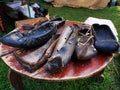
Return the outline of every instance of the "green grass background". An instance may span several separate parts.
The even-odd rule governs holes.
[[[25,89],[26,90],[120,90],[120,57],[118,56],[114,58],[113,58],[112,62],[107,66],[103,74],[104,74],[105,78],[104,80],[97,79],[92,77],[84,79],[78,80],[67,81],[61,82],[46,82],[33,80],[27,77],[23,76],[22,76]],[[84,8],[76,8],[66,7],[56,8],[52,6],[52,5],[39,0],[33,0],[36,1],[40,1],[41,5],[45,8],[49,10],[49,12],[50,16],[51,16],[55,15],[64,17],[66,19],[70,20],[74,20],[78,21],[83,22],[89,17],[94,17],[106,19],[111,19],[114,24],[116,28],[118,33],[120,34],[120,6],[112,7],[108,7],[104,9],[96,10],[92,10]],[[6,64],[0,59],[0,90],[13,90],[13,89],[10,84],[8,79],[7,74],[8,68]],[[9,32],[10,31],[14,29],[14,22],[7,18],[6,17],[7,28],[7,32],[3,34],[1,33],[0,32],[0,36],[2,36]],[[120,40],[120,35],[118,35],[118,36]],[[116,72],[116,68],[118,72],[117,74]],[[113,63],[114,60],[114,65]]]

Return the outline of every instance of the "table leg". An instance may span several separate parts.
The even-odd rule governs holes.
[[[14,89],[15,90],[23,90],[23,86],[22,79],[20,75],[20,74],[17,73],[11,69],[9,69],[8,76],[10,82]]]
[[[104,78],[104,74],[103,76],[104,69],[100,71],[93,75],[93,77],[103,80]]]

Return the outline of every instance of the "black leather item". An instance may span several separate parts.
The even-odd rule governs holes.
[[[58,21],[56,25],[57,18],[56,21],[50,21],[46,23],[39,26],[38,27],[28,31],[29,32],[22,33],[19,31],[18,30],[14,31],[11,32],[1,38],[0,37],[0,42],[2,42],[2,43],[7,45],[10,46],[19,48],[23,48],[28,49],[35,48],[41,46],[47,42],[51,37],[54,33],[55,35],[55,33],[57,29],[57,25],[61,24],[61,26],[64,25],[65,20],[63,19],[62,18],[60,22],[58,17]]]
[[[109,53],[113,53],[117,51],[119,47],[119,44],[116,39],[109,26],[107,25],[105,25],[93,24],[93,28],[95,32],[94,37],[95,41],[94,45],[97,50],[101,52]]]
[[[96,49],[101,52],[112,53],[112,52],[116,52],[118,50],[119,46],[118,42],[117,42],[114,40],[99,40],[101,41],[96,41],[95,44]]]
[[[116,40],[116,39],[109,26],[107,25],[105,25],[93,24],[93,27],[95,31],[95,35],[94,33],[95,39],[96,41],[101,40]]]

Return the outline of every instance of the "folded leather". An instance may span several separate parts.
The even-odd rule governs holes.
[[[16,59],[24,68],[30,72],[33,72],[44,65],[46,63],[47,59],[49,56],[50,50],[48,53],[48,50],[53,43],[57,41],[57,38],[60,36],[56,35],[53,35],[55,36],[51,36],[53,37],[46,43],[42,46],[36,49],[26,50],[27,49],[22,49],[15,51],[13,52],[15,53],[13,53]]]
[[[50,58],[48,58],[48,61],[45,66],[45,70],[50,73],[55,73],[60,71],[68,64],[71,59],[73,53],[77,42],[76,40],[78,33],[78,26],[75,25],[73,28],[69,27],[66,27],[62,34],[61,35],[57,44],[56,45],[54,50]],[[69,34],[69,36],[66,36],[66,34]],[[69,32],[69,33],[67,32],[68,30]],[[65,39],[65,41],[62,40]],[[62,45],[59,45],[60,44]]]

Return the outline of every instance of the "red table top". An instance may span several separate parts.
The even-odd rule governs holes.
[[[59,72],[54,74],[50,74],[44,70],[44,66],[35,71],[36,72],[31,73],[26,70],[18,63],[12,52],[15,48],[14,48],[1,44],[0,47],[1,50],[0,51],[5,53],[5,52],[9,52],[9,51],[12,53],[8,54],[8,53],[6,55],[2,56],[3,61],[13,70],[19,73],[30,77],[34,79],[44,80],[55,81],[71,80],[76,79],[80,79],[89,77],[102,70],[109,64],[112,59],[113,56],[111,55],[103,54],[99,54],[99,53],[94,57],[89,60],[84,61],[80,61],[72,59],[71,60],[63,70]],[[68,22],[67,20],[66,24],[70,25],[74,24],[72,23],[79,24],[80,26],[81,22],[69,21]],[[58,33],[60,33],[59,31]]]

